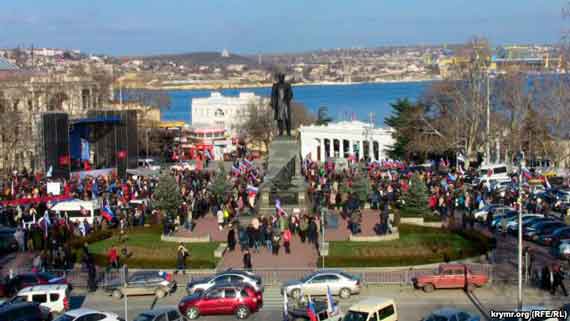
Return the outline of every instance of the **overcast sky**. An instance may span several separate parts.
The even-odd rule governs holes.
[[[4,0],[0,10],[0,47],[28,46],[73,48],[88,52],[122,55],[189,52],[194,51],[220,51],[224,48],[238,53],[293,52],[325,48],[370,47],[393,45],[454,43],[464,42],[473,35],[488,37],[493,44],[516,43],[557,43],[564,29],[570,29],[570,19],[565,21],[562,17],[563,0],[319,0],[81,0]]]

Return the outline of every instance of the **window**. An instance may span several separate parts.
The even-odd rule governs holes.
[[[166,314],[163,314],[158,316],[153,320],[156,321],[168,321],[167,318]]]
[[[225,298],[236,298],[237,294],[235,289],[226,289],[225,292]]]
[[[248,292],[244,289],[243,288],[240,292],[240,294],[242,298],[246,298],[249,297]]]
[[[327,277],[326,275],[319,275],[315,277],[308,283],[324,283],[326,281]]]
[[[461,312],[457,315],[458,321],[468,321],[470,319],[470,315],[464,312]]]
[[[391,316],[395,313],[394,306],[392,305],[390,305],[378,311],[379,321],[385,320],[386,319]]]
[[[454,270],[444,270],[442,274],[445,275],[452,275],[454,274]]]
[[[209,299],[214,299],[221,298],[223,295],[223,289],[216,289],[209,292],[206,297]]]
[[[168,312],[168,321],[176,321],[180,320],[180,316],[178,312],[175,310],[173,310]]]
[[[50,296],[50,302],[57,302],[59,299],[60,295],[57,293],[51,293]]]
[[[456,269],[455,271],[454,269],[454,274],[457,275],[464,275],[464,270],[462,269]]]
[[[23,282],[29,284],[35,284],[37,281],[35,276],[33,275],[25,275],[21,277],[20,282]]]

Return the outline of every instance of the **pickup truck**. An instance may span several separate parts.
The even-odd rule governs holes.
[[[432,274],[419,276],[413,279],[414,287],[418,289],[422,289],[426,292],[431,292],[437,289],[449,289],[460,288],[470,290],[484,285],[488,282],[488,278],[485,274],[473,273],[465,264],[441,264],[436,272]]]

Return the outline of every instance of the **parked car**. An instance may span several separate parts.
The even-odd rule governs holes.
[[[523,231],[523,238],[533,241],[537,240],[539,236],[551,233],[555,230],[561,227],[567,226],[562,222],[558,221],[544,221],[544,222],[534,225],[530,227],[525,231]]]
[[[19,321],[51,321],[52,317],[51,313],[46,309],[39,306],[38,304],[25,302],[17,302],[19,303],[4,304],[0,306],[0,320]]]
[[[344,321],[396,321],[399,319],[397,306],[394,300],[385,298],[373,297],[374,298],[369,298],[352,305],[342,319]]]
[[[491,222],[491,229],[496,230],[500,230],[502,229],[501,224],[502,220],[504,217],[508,219],[507,220],[518,215],[518,212],[514,211],[507,211],[502,214],[494,216],[493,215],[493,219]]]
[[[145,311],[139,314],[133,321],[185,321],[179,312],[176,306],[172,307],[165,307],[157,308]]]
[[[526,226],[535,222],[541,221],[548,220],[546,217],[545,219],[543,214],[539,214],[529,213],[527,214],[523,214],[522,218],[523,226],[523,227]],[[512,235],[517,235],[518,233],[518,216],[513,216],[508,220],[507,227],[507,232]]]
[[[570,260],[570,239],[568,239],[560,242],[560,243],[558,246],[558,253],[557,253],[561,259]]]
[[[155,160],[151,158],[142,158],[137,160],[137,166],[140,168],[146,168],[151,170],[156,171],[160,170],[161,167],[159,163]]]
[[[119,278],[109,281],[103,288],[107,293],[111,294],[114,298],[119,299],[123,297],[123,295],[131,296],[146,295],[154,295],[158,298],[161,298],[175,291],[176,287],[176,283],[172,278],[172,274],[156,271],[140,271],[132,273],[127,279],[126,284]]]
[[[68,311],[64,314],[60,316],[53,321],[82,321],[86,320],[91,321],[91,320],[104,321],[125,321],[124,319],[119,317],[117,314],[108,312],[103,312],[91,309],[85,308],[79,308],[81,309],[76,309]]]
[[[0,292],[4,292],[5,296],[11,296],[16,294],[20,290],[27,287],[39,285],[58,284],[68,284],[71,291],[72,287],[71,284],[68,283],[66,278],[49,273],[45,272],[39,272],[37,273],[31,272],[29,273],[22,273],[15,276],[11,279],[8,279],[4,285],[4,290]]]
[[[481,319],[480,316],[464,311],[454,308],[443,308],[432,312],[429,315],[422,319],[422,321],[478,321]]]
[[[23,299],[24,301],[36,303],[47,308],[51,312],[61,313],[65,311],[69,310],[69,287],[66,285],[37,285],[39,286],[28,287],[23,289],[18,292],[17,297]]]
[[[229,284],[219,284],[214,286],[203,292],[195,293],[185,297],[180,302],[178,307],[181,314],[191,320],[197,319],[201,315],[229,315],[234,314],[239,319],[245,319],[252,313],[259,311],[263,304],[263,298],[261,293],[254,290],[251,286],[244,284]]]
[[[290,301],[287,311],[288,313],[288,320],[297,321],[310,321],[310,317],[308,311],[308,300],[303,300],[301,301]],[[339,320],[342,318],[340,315],[333,316],[329,314],[327,302],[323,300],[312,300],[316,315],[319,320],[324,320],[328,321]]]
[[[503,206],[505,205],[494,204],[490,204],[475,212],[474,215],[475,219],[482,222],[486,221],[488,213],[492,213],[493,217],[497,215],[501,215],[507,212],[514,211],[515,209],[511,207]]]
[[[302,294],[311,295],[311,296],[326,295],[328,287],[333,295],[337,295],[344,299],[348,299],[351,295],[360,293],[361,283],[360,279],[357,277],[344,272],[331,270],[332,271],[321,271],[310,274],[299,280],[293,280],[284,283],[281,289],[281,293],[285,293],[295,299],[300,298]]]
[[[245,271],[229,269],[227,270],[208,277],[200,278],[192,278],[190,282],[187,285],[187,293],[190,294],[206,290],[217,284],[226,283],[244,283],[249,285],[258,292],[263,292],[262,278],[253,273]]]
[[[488,277],[484,274],[472,272],[465,264],[441,264],[436,272],[430,275],[423,275],[413,279],[414,287],[429,293],[436,289],[442,289],[465,288],[472,289],[475,287],[480,287],[484,285],[488,282]]]
[[[553,244],[558,243],[561,238],[566,238],[570,237],[570,227],[566,226],[564,226],[556,229],[549,233],[545,233],[538,236],[536,240],[537,243],[542,245],[549,246]]]

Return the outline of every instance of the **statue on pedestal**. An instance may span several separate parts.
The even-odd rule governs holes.
[[[274,119],[278,122],[279,136],[283,136],[286,129],[287,136],[291,136],[291,108],[290,104],[293,97],[293,94],[291,86],[289,83],[285,82],[285,76],[282,72],[277,75],[277,82],[273,84],[271,96],[271,105],[274,112]]]

